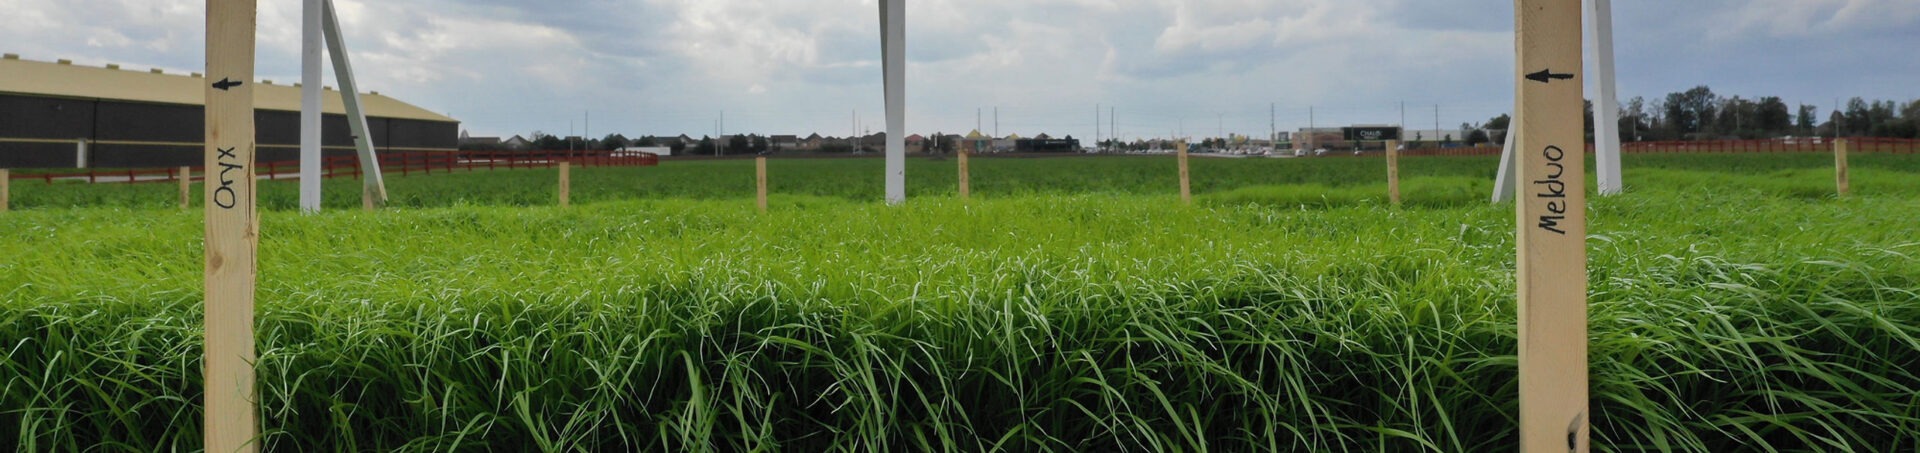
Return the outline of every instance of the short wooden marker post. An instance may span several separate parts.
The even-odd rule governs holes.
[[[767,161],[766,156],[759,156],[755,158],[756,168],[757,194],[757,205],[759,212],[764,213],[768,211]]]
[[[958,188],[960,198],[964,201],[970,200],[970,183],[969,160],[970,152],[963,147],[958,154]]]
[[[1180,196],[1181,200],[1184,205],[1192,205],[1190,186],[1188,155],[1188,143],[1183,139],[1176,145],[1178,166]]]
[[[362,197],[362,203],[363,211],[367,211],[370,212],[375,210],[376,206],[374,190],[373,186],[369,185],[367,186],[363,186]]]
[[[0,168],[0,212],[7,212],[10,208],[10,171],[4,168]]]
[[[1582,94],[1582,3],[1574,0],[1516,0],[1519,69],[1517,119],[1517,258],[1519,435],[1521,453],[1586,453],[1589,449],[1587,330],[1586,213]]]
[[[559,180],[558,197],[559,205],[564,208],[570,206],[570,161],[561,161],[559,164]]]
[[[1390,201],[1393,206],[1398,207],[1402,204],[1400,187],[1398,162],[1400,153],[1398,141],[1387,141],[1385,145],[1386,149],[1388,188]]]
[[[180,209],[187,210],[191,208],[191,188],[192,174],[190,166],[182,166],[179,170],[179,187]]]
[[[205,112],[205,236],[204,423],[205,451],[212,452],[258,451],[257,394],[255,374],[254,300],[258,230],[256,205],[254,101],[252,83],[255,68],[256,0],[208,0],[207,13]]]
[[[1834,149],[1836,176],[1836,183],[1838,196],[1843,198],[1849,196],[1850,190],[1848,155],[1850,148],[1850,142],[1845,139],[1837,139],[1834,144]]]

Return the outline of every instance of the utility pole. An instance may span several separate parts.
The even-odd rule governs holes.
[[[1402,139],[1405,139],[1404,135],[1406,124],[1406,104],[1403,100],[1400,104],[1400,126],[1402,129]]]
[[[995,126],[993,130],[994,130],[994,138],[999,140],[1000,136],[999,123],[998,109],[997,105],[994,109]]]
[[[1109,112],[1108,116],[1109,126],[1108,133],[1111,138],[1115,141],[1116,145],[1118,144],[1117,140],[1117,122],[1115,118],[1115,108],[1112,106],[1108,106]]]
[[[1097,149],[1100,145],[1101,130],[1100,105],[1097,102],[1094,110],[1095,114],[1095,119],[1096,133],[1094,140]]]
[[[1277,103],[1270,103],[1270,123],[1269,146],[1270,150],[1277,150],[1277,117],[1276,113]]]

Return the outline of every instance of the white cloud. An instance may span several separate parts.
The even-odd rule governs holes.
[[[976,110],[1001,106],[1003,131],[1091,137],[1094,105],[1118,106],[1122,135],[1164,134],[1183,125],[1244,133],[1266,131],[1268,103],[1276,103],[1280,128],[1304,126],[1312,105],[1319,123],[1397,122],[1402,99],[1427,112],[1440,103],[1443,128],[1486,119],[1511,105],[1511,9],[1506,4],[1456,0],[913,0],[908,2],[909,122],[915,132],[971,130]],[[876,0],[747,1],[743,0],[337,0],[363,89],[381,91],[461,119],[478,134],[561,132],[591,110],[597,133],[710,133],[724,109],[730,131],[842,134],[857,127],[880,128],[880,72]],[[1920,3],[1912,0],[1705,0],[1681,2],[1615,2],[1624,93],[1651,96],[1704,83],[1731,93],[1812,97],[1920,97],[1910,79],[1883,75],[1920,73],[1920,62],[1884,56],[1920,41]],[[0,30],[0,50],[34,58],[199,71],[204,2],[185,0],[0,0],[10,24]],[[299,1],[260,3],[260,77],[291,81],[298,77]]]

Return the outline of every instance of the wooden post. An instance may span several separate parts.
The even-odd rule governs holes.
[[[1391,204],[1396,207],[1401,206],[1401,194],[1399,180],[1399,173],[1398,160],[1400,152],[1398,148],[1400,142],[1391,140],[1386,142],[1386,152],[1388,183],[1388,189]]]
[[[190,166],[183,166],[178,170],[180,171],[179,184],[180,206],[180,210],[187,210],[191,208],[191,189],[192,175]]]
[[[560,206],[564,208],[570,206],[570,161],[561,161],[559,164],[559,187],[558,196]]]
[[[0,168],[0,212],[7,212],[10,208],[10,171],[4,168]]]
[[[370,212],[375,210],[376,205],[373,187],[363,185],[362,198],[362,203],[363,211],[367,211]]]
[[[207,176],[205,195],[204,422],[206,452],[253,452],[258,450],[257,395],[255,374],[254,295],[256,280],[257,233],[254,104],[252,83],[255,70],[256,0],[211,0],[207,1],[206,74],[205,165]]]
[[[1188,144],[1184,138],[1177,145],[1177,154],[1180,194],[1181,200],[1184,205],[1192,205],[1190,186],[1188,156]]]
[[[1520,452],[1586,453],[1589,449],[1586,238],[1587,234],[1582,95],[1583,81],[1581,1],[1573,0],[1516,0],[1518,73],[1517,106],[1517,231],[1518,372]]]
[[[1835,161],[1837,190],[1838,196],[1843,198],[1849,196],[1850,190],[1848,155],[1851,145],[1849,141],[1845,139],[1839,139],[1834,142],[1834,151]]]
[[[758,210],[762,213],[767,212],[768,208],[767,164],[767,160],[765,156],[759,156],[755,158],[756,166],[757,194],[757,204]]]
[[[967,148],[973,145],[967,145],[961,149],[958,155],[958,184],[959,194],[962,200],[966,201],[970,200],[970,178],[969,159],[970,153]]]

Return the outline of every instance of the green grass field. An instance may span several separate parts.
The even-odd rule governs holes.
[[[913,161],[908,205],[880,206],[880,160],[775,160],[771,213],[754,212],[751,161],[666,162],[662,167],[576,170],[573,209],[554,208],[551,169],[391,178],[395,210],[361,213],[353,182],[332,183],[324,216],[293,213],[294,185],[264,183],[258,324],[263,445],[270,451],[458,450],[1455,451],[1510,451],[1516,443],[1513,207],[1485,204],[1492,158],[1409,158],[1402,163],[1409,207],[1387,208],[1379,159],[1195,160],[1196,207],[1178,204],[1171,158],[976,159],[973,204],[953,199],[953,161]],[[1920,156],[1855,155],[1853,198],[1834,199],[1829,156],[1629,155],[1628,195],[1594,199],[1590,240],[1592,417],[1595,451],[1912,451],[1920,448]],[[16,211],[0,215],[0,450],[188,451],[199,447],[201,213],[176,210],[172,185],[48,185],[16,184]]]

